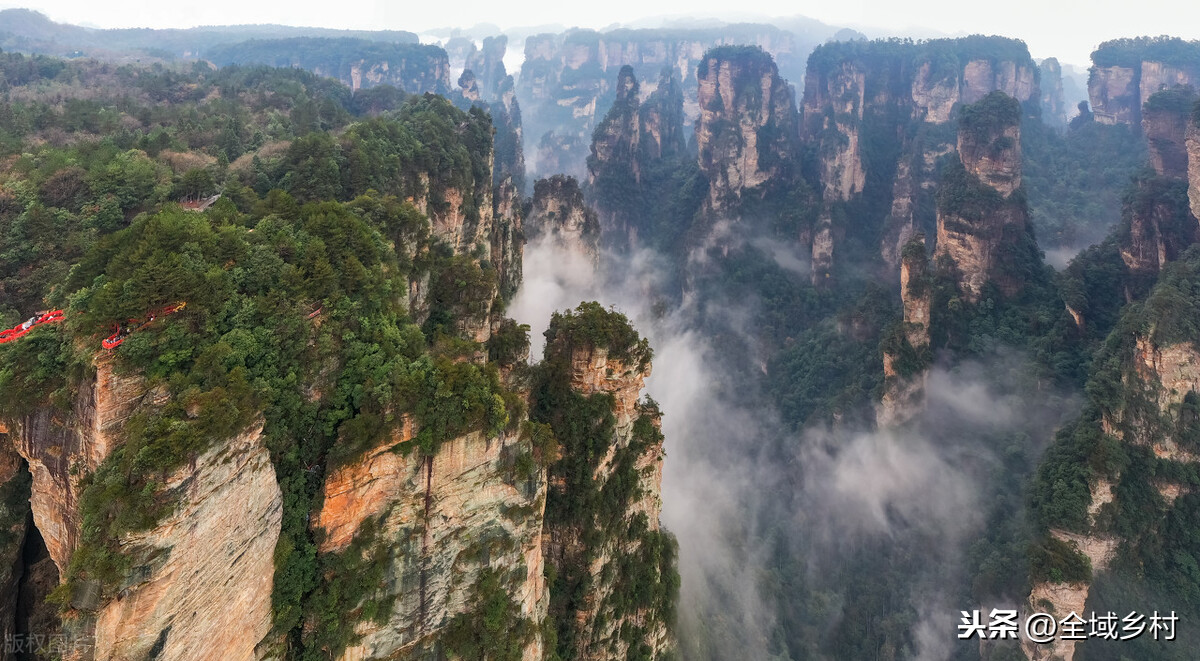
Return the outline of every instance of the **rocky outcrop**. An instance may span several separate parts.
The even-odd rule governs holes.
[[[798,148],[795,140],[797,115],[792,92],[769,55],[761,49],[746,47],[724,47],[708,52],[698,68],[700,114],[694,126],[701,170],[710,182],[706,210],[716,215],[726,214],[735,209],[746,191],[762,186],[781,174],[783,166],[793,158]]]
[[[1194,114],[1186,133],[1186,144],[1188,156],[1188,188],[1189,204],[1192,216],[1200,220],[1200,118]]]
[[[885,378],[884,391],[876,415],[878,427],[896,426],[908,420],[922,408],[930,342],[930,321],[932,297],[924,235],[918,234],[907,243],[902,252],[900,268],[900,289],[902,305],[902,322],[884,344],[883,359]]]
[[[594,185],[598,175],[603,176],[602,170],[612,166],[627,168],[633,184],[640,182],[639,140],[641,135],[639,111],[639,84],[630,65],[620,68],[616,85],[616,97],[611,108],[595,132],[591,146],[591,155],[588,160],[589,184]]]
[[[480,49],[476,50],[472,47],[471,52],[465,57],[464,69],[473,72],[483,99],[489,101],[499,99],[502,83],[507,79],[507,74],[503,59],[507,50],[508,40],[506,35],[484,37]]]
[[[1188,151],[1186,141],[1187,128],[1191,121],[1192,109],[1196,101],[1196,93],[1190,88],[1185,87],[1166,90],[1153,94],[1143,106],[1141,125],[1148,144],[1151,165],[1158,176],[1185,180],[1188,174]]]
[[[415,437],[412,422],[407,420],[396,436],[367,451],[362,458],[334,470],[325,481],[323,507],[314,519],[314,527],[322,532],[321,553],[342,552],[369,518],[388,547],[386,581],[379,596],[395,599],[386,622],[364,621],[356,628],[362,639],[338,657],[347,661],[379,658],[418,659],[436,649],[455,617],[468,615],[475,606],[471,598],[483,573],[490,568],[506,569],[503,591],[519,606],[520,616],[536,626],[546,617],[547,597],[542,556],[542,522],[546,487],[542,473],[517,477],[513,464],[520,454],[533,452],[528,439],[505,435],[489,438],[477,431],[445,442],[431,455],[423,456],[416,449],[395,447]],[[535,634],[525,645],[522,658],[531,661],[543,658],[541,636]]]
[[[523,229],[524,221],[520,190],[511,177],[507,177],[499,184],[494,199],[494,216],[493,231],[490,243],[491,249],[491,261],[497,272],[497,281],[501,298],[506,301],[511,299],[516,293],[522,281],[523,251],[525,238]]]
[[[97,468],[118,443],[121,427],[145,395],[143,381],[138,376],[118,374],[110,356],[101,356],[95,364],[95,379],[77,390],[70,412],[43,407],[19,420],[9,422],[14,448],[28,464],[33,480],[30,502],[34,521],[60,573],[65,571],[79,540],[81,522],[78,508],[84,476]]]
[[[616,100],[594,134],[588,165],[588,196],[597,211],[603,245],[624,251],[637,243],[639,233],[650,220],[646,216],[650,183],[643,180],[642,171],[650,171],[665,160],[682,156],[685,149],[683,136],[682,95],[677,80],[668,68],[662,72],[655,90],[643,103],[639,101],[639,84],[630,66],[624,66],[619,73]]]
[[[493,183],[498,186],[504,178],[510,178],[519,193],[524,194],[526,170],[524,151],[524,130],[522,125],[521,112],[513,87],[513,77],[507,76],[498,85],[498,99],[490,104],[492,122],[495,129]]]
[[[679,77],[672,69],[664,68],[660,73],[655,88],[640,108],[640,141],[641,157],[649,162],[660,160],[683,154],[686,148],[684,107],[685,93]]]
[[[1123,123],[1137,126],[1142,123],[1142,108],[1155,93],[1175,87],[1200,84],[1200,42],[1189,42],[1175,38],[1163,37],[1120,39],[1102,43],[1092,55],[1093,65],[1090,70],[1088,86],[1089,97],[1096,121],[1107,124]]]
[[[970,301],[978,301],[987,283],[993,283],[1007,296],[1015,293],[1023,286],[1016,263],[1028,250],[1028,212],[1023,196],[1015,195],[1020,186],[1020,107],[1017,100],[995,91],[976,105],[964,109],[960,121],[958,145],[962,168],[948,168],[938,195],[937,238],[934,260],[941,266],[952,270],[964,297]]]
[[[542,542],[546,559],[556,572],[555,589],[569,589],[573,595],[559,594],[552,602],[552,614],[557,618],[560,655],[593,661],[625,657],[640,648],[644,658],[659,659],[674,650],[674,640],[663,608],[673,589],[674,541],[660,529],[662,463],[663,457],[660,415],[655,404],[638,400],[651,368],[646,343],[623,331],[629,328],[625,318],[594,303],[581,305],[574,313],[556,315],[547,334],[546,359],[553,373],[548,377],[577,395],[607,404],[607,411],[580,436],[566,421],[580,415],[595,416],[575,409],[578,399],[555,411],[543,411],[563,443],[564,461],[551,467],[547,512],[547,534]],[[629,594],[630,580],[637,580],[640,597]],[[584,447],[592,448],[586,457],[577,453]],[[646,569],[656,572],[648,581]]]
[[[1093,67],[1090,72],[1088,86],[1089,98],[1095,120],[1102,124],[1137,124],[1140,119],[1141,96],[1138,78],[1140,67],[1107,66],[1109,67]]]
[[[252,659],[272,624],[271,589],[274,572],[273,552],[280,528],[281,495],[269,457],[261,441],[261,427],[257,427],[229,442],[215,447],[184,468],[162,477],[163,494],[178,501],[176,509],[150,529],[124,537],[120,542],[133,563],[120,591],[108,601],[78,592],[72,603],[84,614],[72,624],[70,636],[94,646],[96,658],[134,658],[156,648],[159,659],[225,658]],[[158,390],[147,393],[141,377],[117,373],[111,356],[103,355],[94,361],[95,376],[78,389],[70,411],[43,408],[10,423],[15,450],[25,459],[32,474],[31,511],[38,540],[45,540],[47,566],[26,568],[43,576],[42,596],[58,582],[80,541],[80,500],[84,480],[117,447],[125,420],[142,406],[161,406],[166,395]],[[196,656],[199,649],[209,656]]]
[[[824,209],[821,216],[832,219],[831,231],[825,233],[819,223],[805,240],[823,239],[821,245],[813,244],[814,279],[823,277],[817,269],[826,254],[836,252],[839,237],[875,230],[848,225],[864,223],[863,212],[839,213],[831,208],[858,199],[867,187],[872,167],[879,182],[892,190],[892,206],[884,218],[879,250],[886,264],[898,269],[901,249],[917,231],[933,232],[935,222],[930,197],[937,184],[941,156],[955,150],[957,144],[946,140],[947,131],[933,127],[952,121],[956,108],[976,102],[997,90],[1016,100],[1019,107],[1030,108],[1042,100],[1036,67],[1022,42],[996,37],[970,37],[909,44],[857,41],[825,44],[817,48],[809,59],[804,80],[802,137],[816,149],[816,167]],[[869,162],[868,152],[897,154],[889,159]],[[863,135],[873,136],[871,150],[863,148]]]
[[[272,587],[275,573],[274,554],[282,519],[282,498],[260,424],[206,452],[191,465],[175,470],[162,485],[180,501],[180,506],[148,531],[131,534],[121,540],[123,551],[133,559],[133,568],[116,597],[102,605],[95,617],[95,659],[155,658],[163,660],[232,659],[247,660],[265,658],[258,646],[272,629]]]
[[[599,261],[600,226],[595,212],[586,205],[577,181],[572,177],[557,175],[548,179],[539,180],[535,183],[531,209],[525,221],[531,241],[546,240],[554,242],[558,248],[575,257],[593,265]]]
[[[682,92],[682,109],[685,125],[693,124],[703,108],[698,98],[697,69],[707,51],[715,47],[734,44],[760,47],[775,58],[786,77],[799,81],[808,52],[824,36],[812,35],[799,36],[773,26],[754,24],[740,24],[714,28],[648,30],[624,29],[601,33],[585,30],[573,30],[563,34],[543,34],[530,37],[525,41],[525,58],[519,78],[518,96],[527,112],[529,134],[538,142],[551,133],[563,144],[581,144],[582,148],[553,161],[541,159],[532,165],[534,174],[548,175],[555,173],[581,174],[592,132],[609,109],[608,101],[613,95],[614,73],[624,66],[631,66],[635,77],[642,82],[643,98],[655,90],[655,83],[663,69],[670,69]]]
[[[1121,257],[1132,273],[1141,275],[1158,273],[1166,264],[1179,258],[1188,247],[1200,239],[1200,226],[1188,208],[1188,194],[1184,182],[1164,177],[1141,177],[1135,183],[1132,194],[1127,197],[1123,212],[1124,222],[1118,244]]]
[[[861,192],[865,184],[865,171],[860,148],[859,129],[864,114],[866,74],[853,60],[845,60],[830,69],[810,65],[805,81],[804,113],[806,134],[819,141],[820,178],[823,186],[823,197],[828,202],[843,201]]]
[[[1050,126],[1061,130],[1066,127],[1068,110],[1064,95],[1062,68],[1058,60],[1052,57],[1041,61],[1038,66],[1041,92],[1042,92],[1041,107],[1043,122]]]
[[[11,640],[17,629],[16,617],[20,584],[24,572],[23,549],[26,538],[29,514],[28,498],[29,494],[28,474],[19,455],[10,446],[6,428],[0,423],[0,640]],[[12,657],[7,650],[0,650],[0,660],[9,661]]]
[[[992,118],[979,112],[975,113],[964,112],[958,135],[958,151],[961,161],[967,172],[976,177],[985,185],[1007,198],[1021,186],[1021,153],[1019,116],[1008,115],[999,123],[990,122]],[[995,105],[1000,106],[1004,97],[999,95]],[[1011,109],[1013,104],[1003,104]]]

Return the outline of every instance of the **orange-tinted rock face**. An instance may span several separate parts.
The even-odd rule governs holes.
[[[406,417],[397,433],[382,446],[369,452],[360,460],[333,470],[325,480],[323,506],[316,517],[315,526],[323,532],[319,547],[320,552],[334,552],[343,550],[352,540],[364,520],[381,514],[400,490],[407,458],[390,449],[396,444],[412,440],[414,435],[411,418]]]
[[[271,630],[274,553],[282,522],[282,497],[259,425],[205,453],[193,465],[178,469],[164,485],[181,493],[181,506],[151,529],[121,539],[124,551],[134,559],[135,571],[117,597],[102,605],[95,622],[96,659],[154,658],[164,660],[251,660],[263,657],[256,649]]]
[[[432,647],[454,617],[470,610],[472,590],[482,570],[489,567],[518,570],[506,587],[523,616],[538,624],[545,617],[547,596],[541,550],[545,484],[540,476],[527,483],[508,479],[507,467],[517,452],[528,451],[521,440],[509,437],[487,438],[476,432],[444,442],[432,457],[421,457],[415,449],[406,454],[393,449],[397,443],[413,438],[413,424],[406,422],[395,437],[366,452],[361,459],[333,471],[326,481],[324,503],[313,524],[322,533],[321,552],[336,552],[348,545],[366,518],[378,520],[382,536],[393,547],[385,590],[391,590],[396,602],[386,624],[364,623],[358,628],[364,637],[359,644],[346,650],[341,659],[350,660],[415,656]],[[541,639],[535,636],[523,653],[531,661],[541,658]]]
[[[619,634],[626,623],[657,622],[651,614],[633,613],[618,617],[608,617],[606,605],[617,586],[612,567],[620,556],[637,553],[639,541],[626,543],[610,538],[588,549],[577,525],[557,525],[548,529],[544,542],[544,556],[553,564],[577,562],[584,553],[592,553],[588,570],[592,577],[588,595],[574,612],[577,658],[594,661],[625,657],[630,643]],[[593,482],[602,488],[616,472],[619,454],[629,449],[634,441],[634,423],[642,416],[649,416],[649,421],[656,429],[661,426],[658,411],[637,405],[641,390],[651,371],[650,363],[632,363],[610,357],[606,349],[583,343],[569,347],[569,382],[572,390],[586,396],[602,393],[612,396],[616,426],[605,455],[597,464],[593,476]],[[624,521],[644,513],[649,530],[659,530],[663,452],[661,441],[640,449],[634,461],[640,495],[625,508]],[[664,623],[649,627],[644,638],[637,641],[649,647],[656,656],[673,644]],[[563,345],[548,347],[548,353],[564,349]]]
[[[1021,185],[1020,110],[1014,100],[996,92],[979,103],[987,104],[982,115],[968,115],[965,109],[958,135],[958,152],[966,174],[966,180],[953,184],[977,191],[980,197],[999,196],[976,210],[939,206],[937,217],[937,235],[935,262],[947,256],[957,272],[959,287],[968,301],[978,301],[987,282],[994,283],[1007,297],[1015,294],[1023,285],[1019,268],[1013,268],[1012,260],[1016,259],[1027,231],[1028,211],[1023,199],[1012,195]],[[1004,120],[997,119],[1002,113],[1007,116]]]
[[[80,521],[77,509],[83,477],[98,466],[120,440],[119,433],[124,422],[142,400],[144,389],[140,377],[119,375],[114,371],[111,357],[104,356],[97,359],[95,381],[80,389],[75,398],[70,413],[44,409],[11,423],[14,448],[28,463],[33,479],[31,502],[35,522],[60,572],[64,571],[78,542]]]

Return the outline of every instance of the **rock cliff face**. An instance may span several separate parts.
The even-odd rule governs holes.
[[[473,72],[478,84],[479,89],[484,99],[489,101],[499,98],[501,91],[501,86],[507,77],[507,73],[503,61],[507,49],[508,39],[505,35],[484,38],[481,49],[475,50],[472,43],[472,49],[465,59],[464,68]]]
[[[634,184],[640,182],[640,161],[638,155],[641,133],[639,111],[639,85],[631,66],[626,65],[620,69],[616,86],[616,97],[611,108],[598,127],[592,141],[589,163],[589,184],[594,184],[600,166],[616,163],[628,168]]]
[[[1096,121],[1103,124],[1136,124],[1140,118],[1141,95],[1138,77],[1140,70],[1129,67],[1110,66],[1092,68],[1089,75],[1089,98]]]
[[[1142,124],[1149,147],[1151,164],[1156,176],[1137,179],[1133,194],[1127,198],[1119,246],[1122,259],[1133,273],[1141,275],[1158,273],[1167,262],[1177,259],[1186,249],[1200,238],[1200,225],[1190,207],[1190,198],[1197,194],[1189,182],[1189,159],[1187,135],[1196,94],[1189,88],[1176,88],[1155,93],[1144,106]]]
[[[397,450],[395,445],[412,440],[415,431],[409,421],[397,436],[368,451],[361,459],[332,471],[324,485],[324,505],[313,523],[322,533],[321,553],[344,551],[366,520],[372,520],[389,547],[386,576],[381,595],[395,600],[386,622],[370,621],[359,624],[360,642],[346,650],[339,659],[424,659],[442,645],[455,618],[468,615],[476,606],[472,598],[488,568],[504,569],[503,591],[517,603],[520,617],[538,626],[546,615],[547,597],[541,548],[546,483],[541,472],[519,477],[513,465],[519,455],[533,452],[529,440],[507,435],[489,438],[478,432],[444,442],[432,456],[422,456],[417,450]],[[523,645],[522,659],[533,661],[543,658],[541,635],[532,635]]]
[[[642,175],[669,159],[682,157],[685,150],[683,134],[682,93],[674,73],[667,68],[661,73],[657,86],[644,103],[639,100],[639,84],[631,67],[625,65],[619,72],[616,100],[594,134],[588,165],[588,197],[596,209],[601,228],[601,238],[604,246],[624,250],[637,244],[639,232],[653,219],[645,218],[645,208],[655,182],[646,181]]]
[[[16,615],[21,582],[24,574],[23,552],[27,533],[29,485],[28,473],[20,457],[12,448],[7,437],[7,429],[0,423],[0,639],[11,640],[17,629]],[[3,649],[0,653],[0,659],[7,661],[13,656]]]
[[[815,42],[808,41],[812,36],[801,36],[767,25],[742,24],[723,28],[676,30],[618,30],[602,33],[576,29],[561,35],[545,34],[526,39],[525,58],[519,79],[518,96],[526,111],[529,134],[539,143],[551,133],[557,141],[579,146],[564,160],[548,161],[540,159],[533,167],[534,174],[547,175],[557,172],[581,175],[592,131],[606,114],[615,95],[615,72],[627,64],[633,68],[634,76],[641,81],[643,98],[653,92],[661,71],[667,67],[681,86],[685,124],[691,125],[703,109],[698,97],[697,68],[707,51],[714,47],[737,44],[756,46],[773,55],[786,76],[799,80],[805,58]]]
[[[545,416],[563,444],[564,460],[551,468],[543,552],[556,577],[552,591],[551,612],[557,619],[560,656],[597,661],[637,654],[644,658],[661,659],[674,649],[668,604],[678,584],[674,572],[674,541],[659,526],[663,453],[659,411],[652,402],[639,402],[640,393],[651,368],[646,344],[620,331],[621,319],[599,320],[606,315],[618,317],[594,304],[581,305],[574,315],[556,316],[547,335],[547,383],[535,388],[535,415]],[[552,394],[556,388],[566,388],[572,395],[565,401]],[[584,437],[571,428],[586,419]],[[578,454],[581,444],[591,448],[587,457]],[[610,335],[594,333],[604,327]],[[555,406],[545,399],[563,402]]]
[[[1020,107],[1016,100],[999,92],[994,92],[979,103],[964,110],[960,121],[958,145],[962,168],[951,168],[944,177],[938,198],[936,262],[949,268],[954,272],[964,297],[970,301],[978,301],[986,283],[995,283],[1005,295],[1012,295],[1021,288],[1021,279],[1014,274],[1014,261],[1022,256],[1028,235],[1027,212],[1023,196],[1016,194],[1020,186]]]
[[[262,659],[266,651],[257,649],[273,626],[271,594],[275,571],[274,553],[282,521],[282,496],[259,425],[201,455],[193,464],[177,471],[164,481],[164,487],[180,498],[181,505],[151,529],[122,539],[123,551],[133,558],[133,568],[116,597],[102,604],[95,616],[95,659],[155,658],[164,660],[219,659]]]
[[[797,115],[792,91],[767,53],[759,48],[728,47],[715,49],[706,54],[698,69],[700,114],[694,126],[701,170],[710,181],[706,211],[720,216],[734,210],[747,191],[762,186],[781,174],[783,165],[792,159],[798,147],[795,140]]]
[[[1188,171],[1188,153],[1186,141],[1187,129],[1191,119],[1191,111],[1196,101],[1196,96],[1192,88],[1177,88],[1153,94],[1143,108],[1141,124],[1149,149],[1151,165],[1159,176],[1180,179],[1186,178]]]
[[[824,198],[827,202],[842,201],[862,192],[865,181],[865,172],[861,153],[859,130],[864,111],[866,74],[855,61],[845,60],[829,70],[811,65],[805,79],[804,113],[806,134],[820,142],[820,174]]]
[[[1188,155],[1188,192],[1190,209],[1193,216],[1200,219],[1200,119],[1194,115],[1186,133],[1186,144]]]
[[[1160,37],[1152,38],[1122,39],[1103,43],[1093,54],[1093,65],[1090,70],[1088,89],[1089,97],[1096,121],[1108,124],[1124,123],[1138,126],[1142,121],[1142,109],[1151,96],[1160,91],[1183,85],[1196,86],[1200,81],[1200,42],[1188,42],[1178,39]]]
[[[77,392],[70,413],[43,408],[19,420],[9,422],[14,448],[27,463],[33,478],[30,502],[34,521],[60,573],[65,571],[78,542],[81,524],[77,507],[82,489],[81,481],[87,471],[93,471],[108,455],[119,441],[118,436],[125,421],[145,396],[141,378],[116,374],[111,359],[103,357],[95,364],[95,380],[84,384]]]
[[[950,131],[939,128],[953,120],[956,108],[979,101],[989,94],[1000,90],[1026,108],[1043,102],[1036,67],[1023,43],[1003,38],[971,37],[962,39],[945,39],[916,44],[869,42],[830,43],[817,48],[808,62],[803,105],[803,137],[817,149],[817,169],[828,225],[820,222],[812,233],[814,278],[829,270],[841,236],[879,232],[881,254],[889,267],[898,268],[901,249],[917,231],[933,232],[935,221],[931,196],[936,187],[941,158],[958,147]],[[875,181],[891,190],[892,206],[867,212],[837,213],[833,208],[861,200],[874,171]],[[864,135],[872,136],[871,161],[863,145]],[[882,220],[882,232],[872,217],[877,213]],[[868,196],[880,200],[886,193]],[[898,65],[897,54],[904,56]]]
[[[71,602],[78,610],[68,634],[93,646],[95,659],[138,658],[154,648],[160,659],[229,658],[248,659],[261,658],[256,648],[271,628],[271,589],[274,572],[273,552],[280,528],[281,498],[272,466],[257,428],[213,449],[163,480],[164,492],[179,501],[178,508],[154,527],[120,540],[133,563],[119,593],[108,598],[92,593],[77,593]],[[69,412],[44,408],[9,424],[15,451],[27,462],[34,482],[30,499],[32,523],[51,560],[49,582],[52,588],[64,573],[80,540],[79,502],[84,480],[119,444],[124,421],[141,406],[161,406],[159,395],[145,392],[141,378],[116,374],[111,356],[100,356],[94,365],[95,375],[80,387]]]
[[[539,180],[535,183],[532,205],[525,223],[531,241],[543,239],[552,241],[569,254],[594,265],[599,261],[599,250],[600,226],[595,212],[587,206],[576,180],[567,176],[557,175],[548,179]]]
[[[1156,333],[1152,330],[1129,337],[1129,351],[1120,356],[1123,364],[1120,387],[1128,394],[1117,408],[1105,408],[1102,419],[1096,422],[1104,432],[1123,443],[1148,449],[1157,460],[1194,465],[1200,458],[1183,440],[1187,423],[1187,414],[1182,412],[1184,402],[1200,393],[1200,352],[1192,342],[1171,341],[1160,344],[1151,339]],[[1112,530],[1113,510],[1125,506],[1117,501],[1119,484],[1129,490],[1148,487],[1162,497],[1162,508],[1157,514],[1170,517],[1177,498],[1191,488],[1168,477],[1155,477],[1152,484],[1121,485],[1128,479],[1119,473],[1094,475],[1089,483],[1090,501],[1083,530],[1074,532],[1051,527],[1051,537],[1089,560],[1093,577],[1109,571],[1119,548],[1140,544],[1141,540],[1123,539]],[[1034,582],[1028,604],[1030,611],[1045,611],[1047,602],[1056,614],[1082,613],[1091,591],[1091,582],[1086,580],[1058,582],[1042,580]],[[1038,646],[1025,639],[1021,644],[1028,658],[1035,661],[1046,659],[1074,659],[1076,641],[1060,640]],[[1146,522],[1153,527],[1158,522]]]
[[[884,427],[901,424],[911,418],[922,406],[930,343],[930,320],[932,300],[932,288],[929,281],[928,264],[924,235],[917,235],[904,246],[900,267],[900,288],[903,312],[901,326],[884,346],[883,358],[885,377],[884,391],[876,416],[877,426]]]
[[[500,184],[494,198],[494,214],[496,221],[493,226],[493,233],[490,244],[491,248],[491,260],[497,271],[500,296],[505,300],[511,299],[516,293],[522,281],[523,252],[524,236],[521,198],[519,189],[510,176],[505,178]]]
[[[1050,126],[1060,129],[1066,128],[1068,110],[1064,95],[1062,67],[1056,58],[1047,58],[1039,63],[1040,85],[1042,96],[1041,108],[1043,121]]]

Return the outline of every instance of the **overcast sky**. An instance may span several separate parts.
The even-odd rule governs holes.
[[[902,2],[891,0],[763,0],[750,3],[726,0],[597,0],[593,2],[475,0],[403,1],[361,0],[266,2],[227,0],[152,2],[143,0],[34,0],[12,3],[0,2],[0,6],[35,8],[59,21],[106,27],[186,27],[217,24],[262,23],[366,29],[406,29],[418,32],[439,27],[492,23],[504,28],[551,23],[598,28],[657,15],[732,18],[731,9],[754,12],[759,20],[764,16],[806,15],[833,24],[898,33],[917,27],[953,34],[972,33],[998,34],[1025,39],[1034,57],[1056,56],[1065,62],[1087,65],[1091,50],[1102,40],[1123,36],[1170,34],[1192,39],[1200,38],[1200,3],[1188,0],[1007,0],[999,2],[972,2],[968,0],[925,0]]]

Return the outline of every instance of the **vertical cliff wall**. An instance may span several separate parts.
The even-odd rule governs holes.
[[[683,97],[676,75],[669,69],[662,70],[655,89],[644,102],[639,100],[639,85],[631,67],[626,66],[618,73],[617,98],[593,135],[591,154],[588,158],[588,198],[595,207],[600,224],[602,245],[624,251],[638,244],[639,235],[652,229],[656,221],[651,210],[657,205],[653,195],[662,195],[667,187],[664,179],[670,176],[668,163],[675,164],[684,156],[685,147],[682,109]]]
[[[1092,55],[1093,65],[1089,71],[1088,94],[1096,121],[1107,124],[1123,123],[1138,126],[1142,121],[1142,108],[1152,95],[1160,91],[1183,85],[1196,86],[1200,81],[1200,42],[1190,42],[1170,37],[1119,39],[1102,43]]]
[[[546,361],[534,386],[532,416],[552,428],[561,445],[563,459],[551,467],[543,547],[547,563],[553,567],[550,610],[557,627],[560,657],[593,660],[634,657],[660,660],[673,650],[673,605],[679,581],[674,566],[675,540],[659,527],[663,455],[659,413],[652,401],[639,402],[640,393],[651,368],[649,344],[639,338],[623,316],[589,302],[572,311],[555,315],[547,332]]]
[[[571,177],[557,175],[548,179],[539,180],[535,183],[531,209],[525,223],[531,241],[543,239],[555,242],[558,246],[587,263],[596,264],[599,259],[600,224],[595,212],[587,206],[576,180]]]
[[[1175,88],[1158,92],[1151,96],[1143,107],[1142,126],[1149,148],[1150,162],[1155,174],[1138,177],[1130,194],[1126,196],[1119,246],[1122,259],[1133,274],[1143,276],[1157,273],[1170,261],[1177,259],[1186,249],[1200,238],[1200,224],[1189,208],[1189,160],[1187,134],[1197,96],[1191,88]]]
[[[834,254],[846,236],[871,237],[888,266],[899,268],[901,249],[918,230],[933,234],[935,221],[932,200],[942,157],[958,148],[952,131],[945,129],[961,106],[976,103],[995,90],[1007,94],[1032,113],[1043,100],[1036,67],[1022,42],[995,37],[973,37],[904,44],[889,42],[856,42],[830,43],[817,48],[808,62],[803,101],[803,139],[816,148],[816,165],[824,211],[811,236],[814,278],[833,270]]]
[[[1191,121],[1188,126],[1186,134],[1186,145],[1188,157],[1188,190],[1190,210],[1193,216],[1200,219],[1200,112],[1193,110]]]
[[[729,45],[754,45],[771,54],[789,78],[799,81],[808,52],[825,36],[795,34],[773,26],[757,24],[743,24],[712,28],[684,29],[623,29],[600,33],[587,30],[573,30],[561,35],[543,34],[527,38],[517,95],[527,112],[528,131],[533,144],[556,144],[560,153],[546,152],[546,157],[531,163],[531,171],[538,176],[564,172],[582,178],[592,132],[607,113],[615,96],[615,73],[628,64],[641,84],[643,98],[653,92],[660,73],[667,68],[681,85],[684,123],[691,126],[703,108],[698,98],[697,69],[709,49]]]
[[[993,283],[1006,295],[1015,294],[1022,286],[1021,263],[1035,247],[1029,239],[1027,210],[1023,194],[1019,192],[1021,167],[1020,142],[1020,107],[1016,100],[1000,92],[994,92],[978,103],[963,110],[959,125],[958,144],[961,165],[948,168],[938,193],[937,242],[934,258],[939,267],[952,272],[964,297],[972,302],[980,299],[986,284]]]
[[[510,433],[491,438],[477,432],[445,442],[431,455],[424,455],[410,444],[415,434],[413,423],[407,421],[398,435],[367,451],[360,459],[335,469],[325,481],[323,507],[313,520],[320,533],[320,553],[345,553],[355,539],[369,533],[384,566],[382,583],[372,591],[372,599],[389,601],[391,610],[383,620],[364,619],[356,628],[361,639],[342,653],[339,659],[426,659],[444,649],[467,654],[467,631],[500,594],[509,615],[506,645],[520,647],[522,660],[535,661],[543,657],[540,625],[546,614],[547,598],[541,549],[546,482],[530,437]],[[481,602],[480,591],[490,591]]]
[[[930,341],[930,323],[932,300],[932,288],[924,235],[918,234],[907,243],[902,252],[900,271],[900,291],[902,303],[902,318],[898,326],[892,328],[883,341],[884,391],[876,413],[876,424],[881,427],[903,424],[920,410],[923,403],[925,378],[931,360]]]
[[[701,170],[709,180],[708,212],[719,215],[734,212],[745,192],[764,185],[781,174],[785,165],[796,153],[796,107],[791,89],[779,75],[776,65],[765,51],[750,47],[723,47],[708,52],[698,67],[700,114],[694,126]]]
[[[1035,510],[1049,533],[1033,548],[1033,584],[1028,607],[1032,611],[1070,612],[1120,610],[1132,598],[1129,592],[1094,590],[1099,584],[1120,585],[1127,580],[1137,580],[1152,602],[1185,604],[1197,581],[1184,570],[1194,549],[1178,525],[1195,511],[1194,487],[1188,478],[1200,458],[1196,409],[1200,396],[1200,351],[1195,342],[1195,321],[1200,305],[1190,283],[1200,268],[1200,254],[1194,248],[1162,270],[1158,282],[1145,301],[1129,305],[1095,360],[1087,390],[1088,401],[1079,420],[1065,428],[1048,453],[1038,481]],[[1048,644],[1023,643],[1028,659],[1076,658],[1081,644],[1090,658],[1100,641],[1059,640]],[[1135,656],[1154,656],[1154,652],[1129,650]]]

